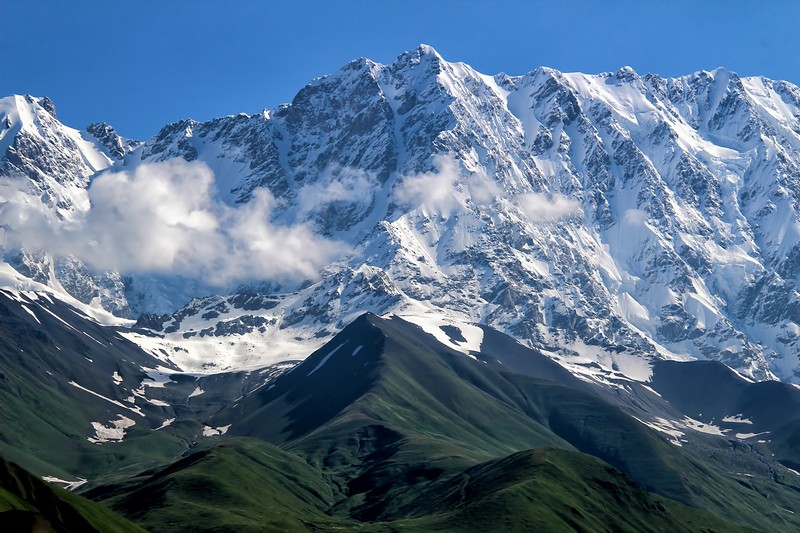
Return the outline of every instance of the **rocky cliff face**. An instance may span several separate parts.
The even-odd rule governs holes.
[[[247,367],[309,352],[362,311],[435,310],[461,320],[486,323],[567,361],[614,362],[617,353],[648,357],[718,359],[753,377],[799,380],[800,282],[800,89],[786,82],[741,77],[720,69],[673,79],[639,75],[629,68],[594,76],[539,68],[523,76],[486,76],[461,63],[449,63],[424,45],[384,66],[361,58],[309,84],[289,104],[258,114],[170,124],[141,145],[120,139],[110,127],[94,125],[84,135],[61,125],[39,100],[24,96],[4,100],[3,173],[39,188],[43,204],[67,218],[87,207],[79,202],[90,178],[110,165],[120,170],[175,158],[204,162],[213,170],[220,199],[232,206],[248,202],[259,189],[267,188],[277,200],[271,215],[277,224],[308,223],[320,234],[347,243],[351,253],[305,284],[248,283],[213,297],[195,289],[196,299],[180,310],[187,291],[157,307],[176,281],[90,272],[76,259],[53,268],[64,258],[20,259],[14,264],[24,275],[39,276],[81,298],[129,316],[172,308],[166,317],[147,317],[147,324],[165,336],[158,345],[186,366]]]

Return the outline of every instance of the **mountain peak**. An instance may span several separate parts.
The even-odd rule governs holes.
[[[441,55],[437,52],[433,46],[426,44],[422,43],[417,47],[415,51],[420,55],[431,55],[436,56],[441,58]]]
[[[639,77],[633,68],[629,66],[623,66],[615,73],[615,77],[620,81],[633,81]]]
[[[418,47],[411,51],[405,52],[399,56],[394,63],[399,64],[409,63],[414,65],[426,62],[437,64],[441,61],[444,61],[443,57],[431,46],[426,44],[420,44]]]
[[[711,76],[715,78],[715,79],[719,76],[730,77],[735,75],[736,73],[722,66],[720,66],[715,68],[710,71]]]
[[[49,97],[45,96],[39,98],[37,102],[40,106],[48,112],[53,118],[57,118],[56,108],[54,103]]]
[[[103,122],[89,124],[86,128],[86,132],[94,137],[105,150],[117,160],[122,159],[126,154],[141,143],[139,141],[127,140],[120,136],[113,127]]]
[[[20,121],[23,125],[28,124],[33,124],[42,110],[48,113],[52,118],[56,119],[56,111],[55,106],[51,99],[47,97],[39,97],[27,94],[27,95],[14,94],[0,99],[0,114],[4,115],[8,122],[15,122]]]

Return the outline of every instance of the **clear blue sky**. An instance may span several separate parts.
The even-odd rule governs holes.
[[[362,56],[384,63],[423,42],[433,46],[449,61],[465,61],[484,73],[522,74],[542,64],[564,71],[602,72],[629,65],[640,73],[653,72],[669,77],[722,66],[746,75],[763,75],[800,84],[800,1],[782,0],[619,0],[482,1],[464,0],[245,1],[241,0],[77,0],[3,0],[0,10],[0,94],[27,93],[52,97],[62,121],[79,129],[93,121],[105,120],[127,136],[146,139],[167,122],[189,117],[201,120],[238,112],[256,112],[288,101],[311,79],[334,71],[351,59]]]

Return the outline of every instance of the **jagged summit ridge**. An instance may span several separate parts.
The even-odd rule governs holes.
[[[197,313],[195,322],[175,318],[165,341],[191,349],[200,332],[231,320],[259,317],[264,325],[219,330],[240,346],[257,346],[275,331],[290,331],[305,342],[319,342],[362,310],[384,313],[408,307],[438,309],[464,320],[488,323],[528,343],[551,347],[566,358],[585,352],[600,360],[620,351],[640,356],[716,358],[752,376],[795,379],[798,366],[800,231],[796,231],[800,201],[800,89],[791,84],[759,77],[743,78],[722,68],[671,79],[623,68],[615,73],[591,75],[538,68],[522,76],[483,75],[465,64],[448,62],[424,45],[386,65],[359,59],[301,89],[291,103],[263,113],[173,123],[113,164],[118,170],[175,158],[206,163],[215,172],[216,188],[229,205],[246,202],[263,187],[280,200],[273,214],[277,221],[310,223],[322,234],[346,241],[354,252],[326,269],[321,278],[298,289],[269,285],[271,309],[245,310],[230,303],[237,295],[212,299],[224,312],[207,319],[212,300],[195,300],[180,316]],[[421,175],[446,192],[437,201],[403,192]],[[126,288],[131,315],[144,312]],[[332,185],[345,183],[342,194],[331,195]],[[269,357],[286,357],[285,348],[276,348]]]

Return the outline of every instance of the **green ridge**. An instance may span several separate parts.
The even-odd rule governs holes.
[[[309,530],[376,531],[475,531],[514,530],[561,531],[572,528],[587,531],[744,531],[709,514],[648,493],[614,468],[597,459],[578,452],[548,448],[529,450],[480,464],[426,485],[396,510],[395,516],[376,521],[358,521],[332,504],[337,496],[336,486],[323,470],[310,465],[297,456],[264,442],[252,439],[235,439],[213,449],[198,452],[149,477],[133,488],[116,487],[119,493],[109,497],[105,502],[151,531],[305,531]],[[389,492],[384,497],[393,498],[397,495]]]
[[[0,458],[0,531],[30,531],[34,525],[45,531],[70,532],[86,532],[119,533],[144,531],[142,529],[103,506],[43,481],[15,464]]]

